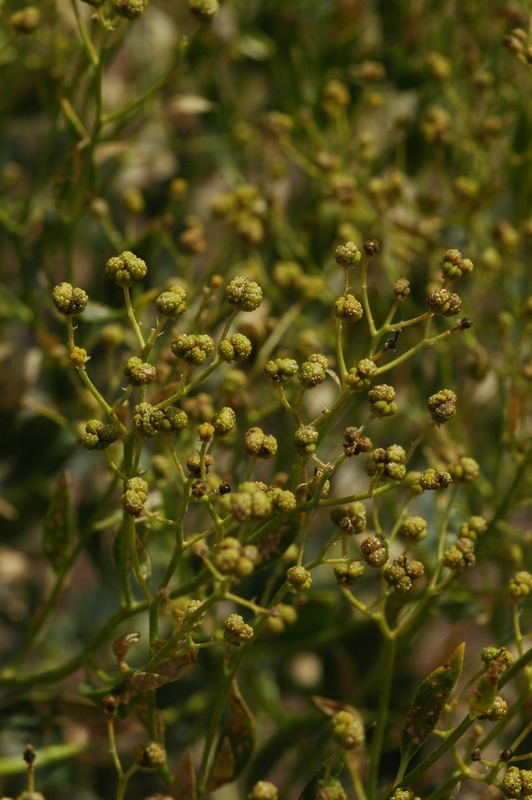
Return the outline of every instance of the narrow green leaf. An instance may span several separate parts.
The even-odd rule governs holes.
[[[59,572],[70,556],[73,527],[73,517],[70,474],[65,469],[60,476],[55,488],[44,520],[43,539],[43,550],[46,557],[55,571]]]
[[[312,776],[302,791],[299,800],[316,800],[320,787],[320,783],[325,777],[329,763],[329,759],[327,759]],[[330,779],[337,779],[341,772],[345,764],[347,756],[347,751],[343,750],[332,766],[328,775]]]
[[[463,665],[465,644],[461,643],[455,650],[445,664],[439,667],[423,680],[417,689],[406,717],[401,734],[401,764],[404,769],[412,757],[421,747],[435,729],[445,705],[449,699],[456,683],[461,674]]]
[[[488,711],[493,704],[497,692],[499,675],[506,665],[505,656],[501,655],[490,663],[488,668],[484,674],[480,679],[476,689],[469,702],[469,710],[474,713],[478,714],[482,714]]]
[[[171,797],[175,800],[197,800],[197,788],[196,775],[192,758],[191,749],[189,746],[184,752],[178,763],[171,789]]]
[[[236,779],[240,774],[249,761],[256,738],[255,724],[251,713],[239,691],[237,683],[233,680],[229,694],[229,701],[231,708],[231,716],[221,732],[215,754],[208,786],[209,790],[213,791],[224,784]]]

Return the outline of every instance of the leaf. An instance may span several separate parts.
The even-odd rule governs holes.
[[[480,679],[476,689],[469,702],[469,711],[480,715],[488,711],[492,706],[497,692],[499,675],[506,665],[506,654],[502,654],[492,661],[484,674]]]
[[[178,763],[170,792],[170,796],[176,800],[196,800],[197,796],[197,785],[195,769],[193,764],[191,748],[189,746],[184,752]]]
[[[137,534],[136,539],[136,547],[140,571],[140,573],[145,582],[148,583],[151,577],[151,561],[149,556],[141,541],[140,537]]]
[[[229,694],[229,701],[231,708],[231,716],[221,732],[216,750],[209,780],[208,789],[212,791],[227,783],[236,779],[249,761],[256,738],[255,724],[251,713],[239,691],[237,683],[233,680]]]
[[[412,757],[421,747],[435,729],[444,708],[462,671],[464,657],[465,643],[461,643],[455,650],[445,664],[439,667],[423,680],[417,689],[406,717],[401,734],[401,766],[406,766]]]
[[[69,472],[65,469],[61,474],[53,492],[50,504],[45,516],[43,534],[43,550],[46,557],[49,561],[55,572],[59,572],[70,557],[73,528],[73,516],[71,490],[71,481]]]
[[[312,776],[300,794],[299,800],[316,800],[320,786],[320,781],[324,779],[329,763],[329,759],[327,759]],[[329,773],[329,777],[332,779],[338,778],[345,764],[347,755],[346,751],[342,751],[334,763]]]
[[[160,662],[157,666],[158,674],[167,678],[168,682],[177,680],[183,677],[191,668],[195,663],[199,653],[199,649],[195,649],[182,656],[172,658],[170,657]]]
[[[169,678],[167,676],[154,673],[140,672],[135,672],[130,679],[130,686],[137,691],[144,692],[149,690],[158,688],[168,682],[169,682]]]

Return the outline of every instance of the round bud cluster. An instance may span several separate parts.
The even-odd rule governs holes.
[[[180,285],[174,285],[159,295],[156,300],[156,306],[159,313],[168,318],[175,319],[180,315],[186,311],[186,292]]]
[[[339,563],[334,566],[334,575],[338,585],[351,585],[355,583],[357,579],[363,575],[365,569],[363,562],[353,561],[348,563]]]
[[[205,334],[196,335],[192,334],[180,334],[171,341],[170,347],[173,353],[177,358],[181,358],[187,363],[197,366],[202,365],[214,349],[214,343],[211,337]]]
[[[443,258],[443,265],[442,269],[443,275],[447,280],[456,280],[471,273],[474,267],[473,262],[467,258],[463,258],[462,254],[459,250],[453,249],[448,249]]]
[[[252,427],[245,433],[245,448],[248,455],[263,459],[268,459],[273,457],[277,453],[278,443],[274,436],[265,434],[260,427]]]
[[[314,474],[307,482],[307,489],[311,497],[315,497],[318,491],[320,492],[320,498],[324,499],[327,497],[330,490],[330,481],[328,480],[323,481],[324,470],[316,468]]]
[[[383,576],[387,583],[399,594],[404,594],[408,592],[412,589],[414,581],[421,577],[424,573],[424,568],[420,561],[413,561],[409,562],[407,556],[401,556],[393,560],[391,565],[384,568],[383,572]]]
[[[395,392],[394,388],[385,384],[374,386],[368,393],[368,396],[373,414],[380,418],[384,418],[395,414],[398,410],[395,401]]]
[[[286,577],[289,591],[293,594],[297,594],[308,590],[312,583],[311,573],[301,566],[293,566],[287,570]]]
[[[272,501],[273,505],[282,513],[288,513],[292,511],[296,508],[297,503],[295,495],[291,491],[282,489],[277,487],[270,487],[267,492],[268,495]]]
[[[512,598],[518,601],[524,600],[528,595],[532,589],[532,574],[527,571],[520,571],[515,574],[514,578],[509,581],[509,593]]]
[[[442,472],[434,468],[429,468],[422,473],[419,479],[419,484],[423,491],[433,490],[437,490],[442,488],[446,488],[453,482],[450,474],[446,472]]]
[[[261,304],[263,295],[260,286],[255,282],[245,277],[240,276],[233,279],[228,285],[225,290],[225,295],[228,302],[235,308],[245,312],[250,312],[256,310]]]
[[[134,751],[134,755],[135,761],[140,767],[152,769],[157,769],[163,766],[166,762],[166,753],[165,749],[160,743],[153,741],[148,741],[138,745]]]
[[[287,359],[277,359],[274,361],[270,361],[265,365],[264,372],[267,378],[275,382],[283,384],[287,382],[292,377],[297,374],[299,368],[297,363],[295,360],[286,358]]]
[[[410,283],[406,278],[402,278],[395,282],[393,289],[395,299],[401,301],[405,299],[410,293]]]
[[[373,451],[369,467],[370,474],[374,474],[379,473],[383,478],[397,481],[402,480],[406,474],[405,460],[406,462],[406,454],[403,448],[398,445],[391,445],[386,449],[382,448],[378,448]]]
[[[356,366],[350,369],[346,379],[347,386],[356,391],[360,391],[365,387],[369,385],[372,377],[376,374],[378,367],[372,359],[362,359]]]
[[[126,490],[121,496],[121,502],[124,509],[130,516],[138,517],[142,513],[144,504],[147,498],[149,488],[147,482],[141,478],[136,477],[128,480],[126,484]]]
[[[405,483],[409,496],[416,496],[421,495],[424,491],[420,484],[420,481],[422,473],[418,471],[413,470],[406,473],[404,484]]]
[[[259,552],[256,546],[250,545],[243,546],[238,539],[231,537],[227,537],[215,546],[215,554],[213,558],[213,563],[217,570],[223,575],[230,575],[239,578],[244,578],[252,573],[259,557]]]
[[[363,744],[364,742],[364,727],[358,718],[348,711],[340,711],[332,717],[333,740],[345,750],[351,750]]]
[[[360,546],[366,562],[370,567],[377,568],[384,566],[388,560],[389,557],[388,546],[387,542],[381,537],[376,535],[371,535],[362,541]]]
[[[113,257],[107,261],[105,270],[107,275],[110,279],[114,280],[117,285],[124,287],[129,287],[146,276],[147,272],[147,267],[145,262],[136,256],[130,251],[124,251],[121,255]],[[123,0],[124,5],[135,2],[133,0]],[[117,1],[122,3],[122,0],[115,0],[115,5]]]
[[[232,512],[235,519],[239,522],[246,522],[250,520],[262,519],[269,516],[272,511],[272,501],[268,495],[254,483],[249,481],[240,484],[237,492],[234,492],[227,496],[226,501]]]
[[[396,789],[391,796],[390,800],[419,800],[414,796],[414,792],[412,789],[405,787],[401,787]]]
[[[240,333],[235,333],[230,338],[226,338],[221,341],[218,348],[218,352],[221,359],[229,363],[242,361],[249,357],[252,351],[252,346],[248,337]]]
[[[268,618],[267,624],[269,629],[272,633],[279,634],[283,633],[286,629],[287,626],[291,626],[297,622],[298,616],[297,610],[291,605],[281,603],[272,609],[272,613]]]
[[[440,288],[429,292],[427,299],[427,306],[430,311],[436,315],[441,316],[450,317],[459,314],[462,308],[462,302],[459,296],[455,293],[451,293],[446,289]]]
[[[200,609],[203,604],[201,600],[192,600],[187,603],[185,610],[186,616],[189,617]],[[203,611],[197,619],[193,626],[193,629],[196,630],[200,629],[206,616],[206,611]]]
[[[201,478],[201,459],[199,455],[195,455],[188,458],[186,466],[191,476],[197,478]],[[208,474],[213,463],[213,458],[210,454],[205,454],[203,460],[205,474]]]
[[[196,255],[203,252],[207,247],[204,234],[204,226],[200,219],[195,215],[187,215],[184,220],[185,226],[185,230],[179,235],[179,244],[183,250],[192,255]]]
[[[474,566],[476,559],[474,551],[475,543],[470,539],[459,537],[455,545],[445,552],[443,558],[443,564],[451,570],[462,569]]]
[[[351,241],[349,241],[344,244],[338,246],[335,251],[335,259],[338,265],[344,268],[352,267],[358,263],[361,259],[362,255],[357,246]]]
[[[531,775],[530,770],[521,770],[517,767],[513,766],[508,768],[501,784],[501,789],[504,796],[510,800],[514,798],[518,798],[522,795],[529,796],[532,792],[532,787],[530,779]]]
[[[315,452],[319,438],[319,433],[312,425],[306,425],[297,429],[294,436],[294,445],[299,455],[304,456],[308,456]]]
[[[334,524],[338,525],[341,530],[348,534],[359,534],[365,531],[367,523],[366,516],[366,508],[362,502],[357,501],[345,506],[336,506],[330,513],[330,517]]]
[[[171,435],[182,430],[188,424],[188,417],[186,413],[180,409],[172,406],[166,409],[154,409],[152,405],[148,403],[140,403],[134,407],[133,416],[133,424],[140,436],[147,438],[152,438],[158,433],[165,435]]]
[[[311,354],[307,361],[303,362],[299,369],[298,378],[301,384],[307,388],[311,389],[322,383],[327,377],[326,372],[328,365],[328,361],[326,357],[320,354]]]
[[[91,420],[86,423],[85,430],[85,434],[82,440],[83,447],[88,450],[104,450],[118,439],[119,433],[117,429],[111,424],[105,424],[97,420]]]
[[[456,407],[457,395],[451,390],[447,389],[443,389],[431,396],[428,401],[427,406],[432,420],[439,425],[446,423],[456,414]]]
[[[499,648],[497,647],[488,646],[482,650],[481,659],[485,666],[488,667],[494,660],[499,659],[499,674],[505,671],[514,661],[514,657],[504,646]]]
[[[157,376],[156,368],[148,363],[143,362],[141,358],[135,356],[130,358],[129,358],[124,369],[124,374],[131,385],[135,386],[139,386],[151,384],[156,380]]]
[[[347,322],[352,323],[358,322],[363,316],[363,308],[360,302],[351,293],[344,296],[340,296],[335,302],[334,307],[334,315],[338,318]]]
[[[477,718],[481,720],[498,721],[502,719],[506,716],[508,709],[508,704],[501,696],[497,695],[494,699],[492,706]]]
[[[463,523],[460,528],[460,536],[475,541],[486,532],[488,525],[487,521],[482,516],[471,516],[468,521]]]
[[[480,472],[479,464],[472,458],[464,456],[454,463],[449,466],[449,472],[451,475],[453,481],[462,484],[471,484],[477,479]]]
[[[343,447],[345,455],[348,457],[362,453],[370,452],[372,448],[372,441],[366,436],[360,436],[359,429],[351,426],[345,429]]]
[[[400,532],[403,537],[413,542],[418,543],[427,537],[427,521],[423,518],[419,516],[411,516],[406,518],[401,527]]]
[[[12,27],[17,33],[28,34],[33,32],[39,26],[41,19],[40,11],[37,7],[31,6],[27,6],[21,10],[10,15],[10,23]]]
[[[55,306],[58,312],[66,316],[71,316],[81,314],[85,309],[88,303],[89,297],[83,289],[77,287],[73,287],[70,283],[64,282],[54,287],[52,298]]]
[[[253,637],[254,632],[252,627],[244,622],[243,617],[238,614],[234,613],[227,616],[224,621],[224,639],[231,645],[238,647],[245,641]]]
[[[86,349],[75,346],[71,350],[69,358],[72,365],[77,368],[81,368],[89,360]]]
[[[253,787],[251,791],[248,795],[248,800],[277,800],[278,796],[278,791],[276,786],[272,783],[268,781],[258,781]]]
[[[319,781],[316,790],[316,795],[315,793],[316,800],[346,800],[347,796],[340,782],[337,778],[324,778]]]
[[[380,245],[378,241],[374,239],[365,242],[363,246],[365,252],[370,258],[376,253],[380,251]]]
[[[299,282],[303,274],[300,265],[296,262],[282,261],[276,263],[273,268],[273,280],[281,289],[297,288]]]
[[[199,20],[199,21],[204,23],[212,21],[219,11],[219,4],[218,0],[189,0],[189,9]]]
[[[221,408],[219,412],[213,416],[212,421],[215,435],[219,438],[223,438],[233,431],[236,424],[236,415],[232,408],[226,406]]]
[[[201,442],[211,442],[214,436],[215,432],[214,426],[211,423],[205,422],[198,425],[198,436]]]

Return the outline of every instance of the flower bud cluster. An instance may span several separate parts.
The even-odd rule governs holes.
[[[187,469],[192,477],[201,478],[201,458],[199,454],[188,457],[186,464]],[[208,474],[213,463],[213,458],[210,454],[205,454],[203,460],[205,474]]]
[[[274,784],[268,781],[258,781],[253,787],[251,791],[248,795],[248,800],[277,800],[278,796],[278,789]]]
[[[443,258],[443,265],[442,269],[443,275],[447,280],[456,280],[471,273],[474,267],[473,262],[467,258],[463,258],[462,254],[459,250],[453,249],[448,249]]]
[[[219,438],[223,438],[229,435],[234,430],[236,423],[236,415],[232,408],[225,406],[211,418],[215,436]]]
[[[308,590],[312,583],[311,573],[301,566],[293,566],[287,570],[286,577],[289,591],[293,594],[298,594]]]
[[[258,284],[246,277],[239,276],[233,279],[228,285],[225,290],[225,295],[228,302],[237,309],[246,312],[250,312],[256,310],[261,304],[263,295],[262,290]]]
[[[449,472],[454,482],[465,485],[473,483],[477,479],[480,472],[479,463],[472,458],[465,456],[449,466]]]
[[[419,484],[423,491],[436,490],[448,487],[452,482],[451,475],[447,472],[443,472],[433,468],[429,468],[420,475]]]
[[[363,308],[360,302],[351,293],[344,296],[340,296],[335,302],[334,307],[334,314],[336,317],[349,323],[354,323],[359,321],[363,316]]]
[[[403,594],[407,593],[412,589],[414,581],[423,576],[424,572],[423,564],[418,561],[409,561],[407,556],[401,556],[393,560],[392,564],[384,568],[383,572],[383,576],[387,583],[399,594]]]
[[[117,429],[111,424],[105,424],[97,420],[90,420],[86,423],[85,430],[85,434],[82,440],[83,447],[88,450],[104,450],[112,444],[118,439],[119,433]]]
[[[428,409],[432,420],[439,425],[446,423],[456,414],[456,407],[457,395],[451,390],[447,389],[443,389],[430,397],[427,404]]]
[[[125,491],[121,496],[121,502],[124,509],[128,514],[135,517],[140,516],[147,498],[149,488],[147,482],[140,477],[132,478],[127,481]]]
[[[372,413],[381,419],[395,414],[398,410],[395,401],[395,391],[393,387],[385,384],[381,384],[374,387],[368,392],[368,396],[370,403]]]
[[[362,541],[360,547],[365,560],[368,565],[373,568],[379,568],[385,565],[389,557],[389,551],[387,542],[380,536],[372,535]]]
[[[188,424],[188,416],[184,411],[173,406],[164,409],[155,409],[150,403],[140,403],[135,406],[133,414],[133,424],[140,436],[147,438],[152,438],[159,433],[163,435],[171,435],[182,430]]]
[[[218,353],[221,359],[229,363],[242,361],[248,358],[252,351],[252,346],[248,337],[240,333],[235,333],[230,338],[226,338],[221,341],[218,348]]]
[[[165,749],[160,743],[153,741],[148,741],[138,745],[134,751],[135,762],[141,767],[151,769],[157,769],[163,766],[166,762],[166,753]]]
[[[239,484],[238,490],[223,498],[222,502],[227,509],[232,512],[235,519],[239,522],[246,522],[252,520],[262,519],[269,516],[272,511],[272,500],[268,494],[266,486],[249,481]]]
[[[494,699],[492,706],[477,718],[481,720],[498,721],[502,719],[506,716],[508,709],[508,704],[501,696],[497,695]],[[532,778],[532,772],[530,772],[530,777]],[[532,780],[530,784],[532,790]]]
[[[298,428],[295,433],[294,440],[294,445],[299,455],[304,456],[308,456],[315,452],[319,438],[319,434],[315,427],[310,425],[306,425]]]
[[[462,569],[474,566],[476,559],[474,551],[475,546],[475,542],[469,538],[459,537],[456,543],[444,553],[443,560],[443,564],[451,570]]]
[[[527,571],[518,571],[509,583],[509,593],[512,598],[518,601],[524,600],[529,594],[532,589],[532,574]]]
[[[364,574],[365,568],[363,563],[359,561],[353,561],[349,562],[342,562],[335,565],[333,571],[338,585],[352,585]]]
[[[272,633],[279,634],[283,633],[286,630],[287,626],[292,626],[297,622],[298,616],[297,610],[291,605],[280,603],[272,609],[272,614],[268,617],[267,626]]]
[[[522,796],[529,797],[532,793],[532,770],[522,770],[517,767],[513,766],[509,767],[501,783],[501,789],[504,796],[510,800]]]
[[[332,728],[333,738],[336,743],[345,750],[351,750],[363,744],[365,739],[364,728],[360,720],[347,710],[335,714],[332,719]]]
[[[58,312],[66,316],[72,316],[81,314],[85,309],[89,301],[89,297],[83,289],[77,287],[73,287],[70,283],[64,282],[54,287],[52,298],[55,306]]]
[[[264,372],[267,378],[268,378],[274,382],[284,384],[297,373],[299,368],[297,363],[295,360],[287,358],[283,359],[278,358],[274,361],[270,361],[265,365]]]
[[[263,459],[268,459],[273,457],[277,453],[278,443],[274,436],[265,434],[261,428],[257,427],[252,427],[245,433],[245,448],[248,455]]]
[[[136,256],[130,251],[124,251],[121,255],[110,258],[107,262],[105,270],[107,275],[110,279],[114,280],[117,285],[124,287],[129,287],[146,276],[147,272],[147,267],[145,262]],[[123,0],[123,5],[134,2],[134,0]],[[117,1],[122,3],[122,0],[115,0],[115,5]]]
[[[86,349],[75,346],[71,350],[69,357],[70,362],[75,368],[80,368],[85,365],[85,364],[89,359]]]
[[[360,435],[358,427],[349,427],[344,430],[344,438],[343,447],[345,455],[348,457],[362,453],[367,453],[371,451],[372,447],[372,441],[366,436]]]
[[[253,637],[254,632],[252,627],[244,622],[243,616],[234,613],[227,616],[224,621],[224,639],[231,645],[238,647],[247,640]]]
[[[303,386],[310,389],[315,387],[324,381],[327,377],[326,372],[328,365],[328,359],[324,356],[320,354],[312,354],[307,360],[301,364],[298,374],[298,379]]]
[[[171,319],[175,319],[180,315],[186,311],[186,292],[180,285],[173,285],[159,295],[156,300],[156,306],[159,313]]]
[[[359,534],[366,530],[367,521],[366,518],[366,509],[363,503],[358,500],[348,505],[335,507],[331,510],[330,515],[331,520],[344,532],[348,534]]]
[[[467,522],[462,523],[460,530],[460,536],[475,541],[486,532],[488,525],[487,521],[482,516],[471,516]]]
[[[246,577],[252,573],[259,558],[259,550],[253,545],[242,545],[239,540],[233,537],[227,537],[215,546],[215,553],[212,560],[214,565],[219,573],[237,578],[242,578]]]
[[[403,448],[398,445],[392,445],[387,448],[376,448],[371,455],[371,459],[368,465],[368,471],[370,475],[374,475],[378,473],[383,478],[398,481],[403,479],[406,474],[406,469],[405,465],[406,459],[406,454]]]
[[[362,359],[356,366],[351,368],[346,378],[347,385],[352,389],[356,391],[360,391],[371,383],[371,378],[376,374],[378,367],[372,359]]]
[[[436,315],[441,316],[450,317],[459,314],[462,308],[462,301],[458,295],[450,292],[447,289],[441,288],[430,291],[427,297],[427,306],[429,310]]]
[[[196,335],[192,334],[178,334],[172,341],[170,346],[173,354],[178,358],[182,359],[187,363],[198,366],[203,364],[214,349],[214,342],[212,338],[205,334]]]
[[[400,532],[405,539],[418,543],[427,537],[427,521],[423,518],[419,516],[410,516],[406,518],[401,527]]]
[[[131,385],[136,386],[148,385],[154,382],[157,378],[157,372],[154,366],[142,361],[139,357],[134,356],[129,358],[124,369],[124,374]]]
[[[335,251],[335,259],[338,265],[344,268],[355,266],[361,259],[362,255],[356,244],[351,241],[350,241],[338,246]]]

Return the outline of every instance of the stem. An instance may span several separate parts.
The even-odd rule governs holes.
[[[146,345],[132,306],[129,288],[130,287],[124,286],[123,289],[127,312],[128,317],[136,336],[142,353],[146,347]]]
[[[388,633],[384,640],[381,662],[383,666],[381,674],[377,720],[372,746],[370,764],[368,797],[372,800],[376,800],[377,796],[379,772],[386,729],[393,676],[396,652],[396,638]]]

